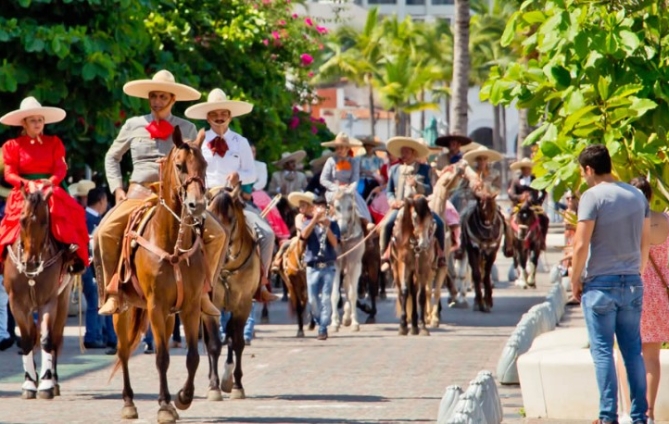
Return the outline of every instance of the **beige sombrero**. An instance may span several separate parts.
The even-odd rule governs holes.
[[[364,136],[366,137],[361,137],[360,140],[363,146],[371,146],[376,147],[381,146],[384,144],[378,136]]]
[[[530,159],[526,157],[525,156],[522,160],[515,162],[514,163],[510,165],[510,169],[514,171],[520,170],[520,169],[528,167],[531,168],[534,166],[534,162]]]
[[[13,111],[6,114],[0,118],[0,123],[10,126],[22,126],[25,118],[32,116],[43,116],[46,124],[56,123],[62,121],[66,116],[66,112],[62,109],[55,107],[43,107],[33,96],[23,99],[18,110]]]
[[[460,147],[460,151],[463,155],[466,153],[480,148],[482,145],[476,142],[473,142],[471,143]]]
[[[332,157],[335,153],[330,150],[323,150],[320,157],[312,160],[309,163],[310,167],[314,168],[322,165],[326,162],[328,158]]]
[[[76,197],[83,197],[87,196],[90,191],[96,187],[96,184],[92,181],[84,179],[79,181],[68,186],[68,191],[71,196]]]
[[[279,167],[292,160],[298,163],[302,161],[306,156],[306,152],[303,150],[299,150],[295,152],[286,152],[282,153],[281,158],[272,164]]]
[[[201,99],[201,93],[195,89],[184,84],[177,83],[172,73],[165,70],[160,70],[150,80],[146,79],[131,81],[125,84],[123,88],[124,93],[130,96],[142,98],[148,98],[150,92],[158,91],[167,92],[175,95],[176,101],[191,101]]]
[[[412,138],[406,137],[393,137],[386,142],[387,149],[393,156],[397,157],[401,157],[401,149],[404,147],[408,147],[416,151],[417,156],[418,160],[426,157],[431,153],[428,147],[425,143],[422,143],[418,140]]]
[[[291,205],[295,207],[299,207],[300,202],[305,202],[312,205],[316,197],[314,193],[310,192],[291,192],[288,196],[288,200]]]
[[[349,138],[347,134],[340,132],[333,141],[321,143],[321,146],[331,148],[335,148],[340,146],[353,147],[360,147],[363,145],[361,141],[353,138]]]
[[[229,110],[232,117],[238,117],[249,113],[253,110],[253,105],[247,102],[235,100],[229,100],[223,90],[215,87],[208,95],[206,102],[199,103],[188,108],[185,112],[186,117],[194,119],[206,120],[209,112],[217,110]]]
[[[487,157],[489,162],[492,163],[499,161],[503,159],[503,155],[495,150],[489,149],[485,146],[480,146],[479,148],[469,151],[463,155],[463,159],[471,165],[475,163],[476,159],[480,157]]]

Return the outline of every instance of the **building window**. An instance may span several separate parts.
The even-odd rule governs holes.
[[[368,5],[377,4],[397,4],[397,0],[368,0],[367,3]]]
[[[433,5],[452,5],[454,4],[454,0],[431,0]]]
[[[425,0],[406,0],[406,4],[409,5],[425,5]]]

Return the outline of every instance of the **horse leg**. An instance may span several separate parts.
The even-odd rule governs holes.
[[[340,300],[340,292],[341,276],[340,272],[341,262],[338,261],[335,272],[333,283],[331,299],[332,307],[332,316],[330,328],[333,332],[337,332],[341,325],[338,308],[338,304]]]
[[[411,334],[416,336],[419,332],[418,325],[418,285],[416,281],[418,270],[414,270],[414,272],[409,281],[409,290],[411,294],[411,308],[412,306],[411,315]]]
[[[428,295],[429,285],[421,283],[418,286],[417,302],[420,307],[419,324],[419,335],[429,335],[429,332],[427,328],[426,319],[429,319],[431,311],[431,303]],[[433,281],[428,277],[427,281],[431,283]],[[435,305],[435,309],[437,309]]]
[[[236,330],[230,322],[228,325],[228,330],[226,334],[226,345],[227,349],[226,362],[225,360],[223,375],[221,376],[221,380],[220,387],[223,392],[227,393],[231,393],[233,386],[233,375],[234,365],[232,343],[233,345],[233,339],[232,337]]]
[[[58,382],[57,363],[58,355],[63,343],[63,335],[67,317],[69,300],[70,298],[71,285],[68,285],[58,297],[58,303],[52,334],[54,349],[52,365],[52,372],[54,383],[54,396],[60,396],[60,387]]]
[[[54,329],[58,304],[58,297],[53,297],[49,302],[39,308],[38,312],[40,317],[40,335],[41,357],[40,379],[37,391],[38,398],[43,399],[52,399],[55,395],[55,381],[53,377],[53,358],[55,350],[54,337]]]
[[[371,277],[367,279],[368,289],[368,294],[370,298],[371,307],[366,320],[366,324],[372,324],[376,322],[375,317],[377,312],[376,303],[376,297],[378,296],[379,286],[379,281],[381,277],[381,272],[377,272],[372,276],[376,278],[371,278]]]
[[[199,307],[195,310],[185,311],[180,314],[181,321],[184,328],[185,338],[187,347],[186,360],[186,364],[188,375],[185,384],[176,395],[174,404],[177,409],[184,410],[189,408],[193,400],[194,394],[194,380],[200,359],[198,349],[198,337],[200,318]],[[211,333],[218,333],[215,329]]]
[[[242,356],[245,345],[243,337],[243,329],[245,325],[245,320],[235,320],[234,315],[232,324],[235,328],[232,338],[232,349],[235,355],[234,377],[234,381],[230,397],[232,399],[245,399],[245,392],[242,383],[242,378],[243,374],[242,369]]]
[[[212,401],[222,401],[223,399],[219,386],[220,382],[218,372],[218,364],[222,348],[222,343],[218,329],[219,324],[219,320],[214,317],[202,314],[202,319],[204,327],[204,342],[207,349],[209,368],[209,386],[207,396],[207,400]]]
[[[128,364],[130,356],[134,347],[138,342],[145,325],[143,318],[141,324],[132,322],[131,318],[137,314],[143,314],[144,312],[132,307],[121,313],[113,315],[114,328],[117,335],[117,366],[120,365],[123,376],[123,386],[122,395],[124,402],[124,406],[121,412],[121,419],[138,419],[138,411],[134,404],[134,393],[132,389],[130,381]]]
[[[494,263],[495,258],[493,256],[485,255],[485,261],[484,268],[485,272],[483,280],[484,288],[484,301],[485,305],[488,310],[492,309],[493,305],[493,293],[492,274],[492,270]]]
[[[482,276],[481,275],[481,265],[482,255],[477,251],[473,251],[469,253],[469,264],[471,269],[473,285],[474,285],[475,298],[474,303],[474,310],[478,310],[482,312],[486,312],[483,300],[481,285]]]
[[[387,273],[382,271],[379,268],[379,287],[380,291],[379,295],[379,299],[383,301],[387,299],[386,287],[387,281],[386,282]]]
[[[37,375],[33,352],[37,342],[37,329],[33,317],[32,310],[28,309],[25,311],[23,306],[18,303],[12,293],[10,293],[9,302],[15,321],[19,327],[21,336],[18,344],[21,350],[24,373],[24,381],[22,387],[22,399],[35,399],[37,391]]]
[[[263,324],[268,324],[269,322],[268,305],[267,303],[263,303],[263,307],[261,311],[261,317],[260,322]],[[284,282],[284,291],[287,290],[287,289]]]
[[[528,277],[527,281],[527,285],[532,288],[536,288],[536,276],[537,266],[539,258],[541,251],[538,249],[532,249],[529,253],[529,258],[527,266],[527,273]]]
[[[168,345],[168,339],[172,331],[174,324],[174,316],[170,315],[166,316],[165,312],[152,305],[154,299],[148,298],[147,303],[149,305],[149,315],[154,338],[156,362],[156,366],[159,374],[159,395],[158,400],[159,406],[157,422],[162,423],[174,423],[178,417],[176,411],[171,403],[171,396],[169,392],[167,377],[167,373],[170,361]]]
[[[396,276],[394,276],[395,280],[399,279],[399,284],[398,298],[400,309],[400,320],[399,335],[408,335],[407,312],[407,302],[409,294],[408,288],[406,284],[407,279],[406,272],[406,267],[401,261],[398,265],[398,271]]]
[[[297,298],[295,302],[295,306],[297,318],[298,329],[296,337],[303,338],[305,334],[303,329],[304,323],[304,315],[305,307],[297,292],[295,295]]]
[[[356,305],[358,298],[358,287],[362,264],[361,262],[355,262],[352,270],[349,269],[350,275],[347,275],[347,303],[349,306],[349,312],[351,324],[351,330],[355,332],[360,331],[360,325],[358,321]]]
[[[450,304],[449,307],[457,307],[455,308],[467,307],[467,302],[466,298],[467,294],[467,286],[466,282],[468,265],[468,256],[466,252],[467,251],[463,251],[461,259],[456,260],[455,264],[456,272],[456,281],[457,295],[454,304]]]
[[[428,309],[430,324],[433,328],[438,328],[440,324],[441,289],[444,281],[447,277],[447,267],[440,267],[437,271],[433,281],[429,282],[427,286],[430,290],[428,298],[429,309]],[[434,287],[430,287],[433,283]]]

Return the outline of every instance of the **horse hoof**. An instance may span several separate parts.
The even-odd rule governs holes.
[[[221,384],[221,390],[226,393],[231,393],[232,391],[233,381],[231,377],[230,379],[222,381]]]
[[[235,400],[239,400],[244,399],[246,398],[244,389],[233,389],[231,393],[230,394],[230,399]]]
[[[400,327],[399,332],[398,330],[398,335],[402,336],[406,336],[408,333],[408,329],[405,327]]]
[[[379,295],[379,299],[383,301],[387,299],[387,297],[386,293],[382,293]]]
[[[269,322],[269,317],[265,316],[263,316],[262,318],[261,316],[260,323],[263,324],[268,324]]]
[[[352,325],[351,330],[351,331],[355,332],[359,332],[360,330],[360,325],[357,323],[356,323]]]
[[[210,389],[207,394],[207,401],[218,402],[223,400],[222,392],[218,389]]]
[[[439,328],[440,324],[439,320],[437,319],[436,319],[431,322],[431,327],[434,328]]]
[[[314,321],[310,321],[309,326],[308,324],[308,329],[309,331],[313,331],[315,328],[315,323]]]
[[[21,398],[26,400],[35,399],[36,397],[37,392],[34,390],[24,390],[23,389]]]
[[[301,330],[298,330],[296,337],[299,338],[304,338],[305,336],[305,335],[304,331],[300,329]]]
[[[344,318],[342,324],[343,326],[347,327],[351,325],[352,323],[352,322],[351,318]]]
[[[419,335],[424,336],[430,336],[430,331],[425,328],[421,328],[419,334]]]
[[[60,387],[57,383],[54,387],[54,395],[57,396],[61,396],[60,389]]]
[[[365,323],[368,324],[375,324],[376,322],[375,318],[374,316],[370,316],[366,319]]]
[[[181,410],[185,410],[189,408],[192,402],[192,398],[190,402],[186,403],[182,401],[183,390],[179,390],[174,400],[174,405],[177,409]],[[178,419],[178,416],[174,418]]]
[[[157,422],[163,424],[167,424],[176,423],[176,419],[171,411],[167,409],[163,409],[158,411]]]
[[[417,327],[412,327],[411,330],[411,335],[418,335],[419,333],[419,331]]]
[[[55,396],[54,392],[54,388],[49,388],[51,389],[39,390],[38,389],[37,396],[40,399],[49,400],[54,398]]]
[[[121,412],[121,418],[124,419],[138,419],[138,412],[135,406],[124,406]]]

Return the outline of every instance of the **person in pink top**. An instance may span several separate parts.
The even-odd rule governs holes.
[[[669,278],[669,269],[667,265],[669,257],[669,217],[666,213],[651,212],[651,224],[652,232],[649,263],[642,275],[643,283],[643,293],[641,325],[642,352],[645,365],[647,378],[648,424],[654,424],[654,406],[656,401],[660,379],[660,353],[663,342],[669,342]],[[650,203],[652,195],[652,190],[648,181],[643,176],[634,179],[629,183],[641,191]]]

